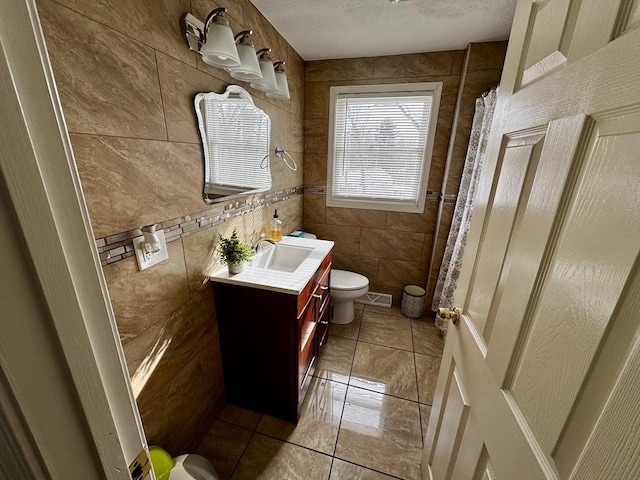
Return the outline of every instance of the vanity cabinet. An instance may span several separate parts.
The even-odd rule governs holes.
[[[230,403],[295,423],[314,368],[314,363],[319,351],[327,343],[331,303],[329,284],[332,257],[330,250],[316,271],[298,295],[247,286],[222,283],[213,283],[227,401]]]

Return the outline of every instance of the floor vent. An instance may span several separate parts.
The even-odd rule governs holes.
[[[391,307],[393,298],[392,295],[388,294],[372,292],[368,292],[354,301],[368,305],[372,305],[386,307]]]

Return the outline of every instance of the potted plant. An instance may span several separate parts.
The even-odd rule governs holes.
[[[220,234],[217,250],[219,254],[221,262],[228,265],[229,273],[234,274],[240,273],[243,269],[243,264],[250,259],[253,254],[253,250],[250,245],[239,240],[235,228],[230,238],[223,238]]]

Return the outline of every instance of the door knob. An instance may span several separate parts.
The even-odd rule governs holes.
[[[460,308],[455,308],[451,310],[447,308],[438,308],[438,315],[441,320],[448,321],[452,322],[454,326],[458,325],[460,317]]]

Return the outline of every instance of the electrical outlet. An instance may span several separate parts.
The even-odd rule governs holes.
[[[160,242],[160,249],[155,252],[150,252],[144,249],[144,236],[140,236],[133,239],[133,243],[137,261],[139,268],[141,271],[165,260],[168,259],[167,247],[164,232],[159,229],[156,233]]]

